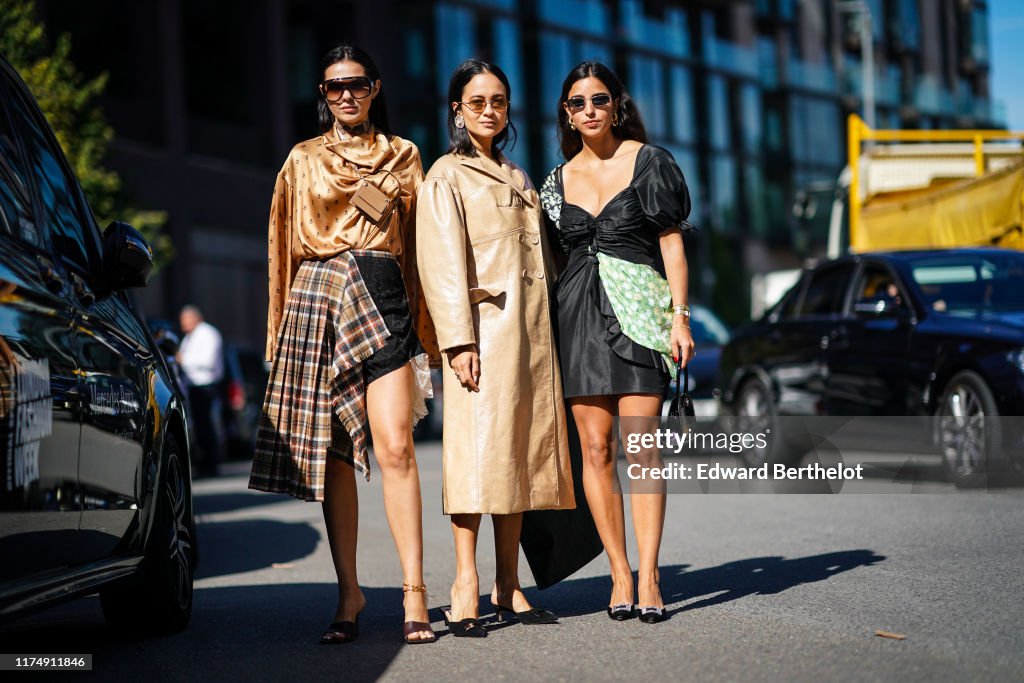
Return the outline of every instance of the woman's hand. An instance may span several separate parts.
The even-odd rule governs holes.
[[[677,363],[681,362],[684,368],[695,355],[695,347],[691,331],[687,326],[677,322],[673,324],[671,332],[670,345],[674,359]]]
[[[463,387],[475,392],[479,392],[480,360],[474,344],[447,349],[449,364]]]

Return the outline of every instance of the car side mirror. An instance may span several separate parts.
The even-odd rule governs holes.
[[[117,290],[147,286],[153,266],[153,250],[141,233],[129,224],[118,221],[109,224],[103,233],[103,260],[104,280],[111,289]]]
[[[875,297],[873,298],[866,298],[857,300],[854,305],[854,312],[860,316],[869,317],[887,318],[898,317],[901,313],[902,307],[898,299],[887,297]]]
[[[153,338],[162,354],[166,357],[174,358],[178,352],[180,347],[180,340],[177,334],[170,330],[164,329],[157,329],[153,334]]]

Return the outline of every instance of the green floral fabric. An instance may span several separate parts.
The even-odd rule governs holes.
[[[623,333],[633,341],[661,353],[670,373],[674,367],[671,356],[672,301],[668,282],[652,267],[615,258],[602,253],[597,253],[600,278]]]

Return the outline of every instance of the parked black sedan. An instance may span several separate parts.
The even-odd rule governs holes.
[[[760,320],[740,329],[723,351],[718,380],[723,390],[723,408],[733,415],[768,422],[785,415],[939,416],[935,430],[950,478],[963,485],[979,482],[986,471],[1007,466],[1004,454],[1021,452],[1021,434],[1006,429],[1013,423],[991,418],[1024,415],[1024,252],[981,248],[864,254],[831,261],[804,272],[796,285]],[[782,450],[767,455],[785,460]]]
[[[139,233],[125,223],[113,223],[101,234],[77,180],[27,87],[7,62],[0,58],[0,469],[0,620],[7,620],[64,599],[99,591],[104,612],[110,622],[132,629],[176,630],[185,627],[191,614],[195,545],[184,400],[161,354],[125,291],[145,284],[152,269],[152,250]]]

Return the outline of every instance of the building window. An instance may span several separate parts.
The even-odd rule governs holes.
[[[839,127],[840,114],[837,104],[833,101],[801,96],[793,96],[790,101],[790,154],[796,161],[834,167],[841,165],[841,146],[838,142],[844,139]]]
[[[720,76],[709,76],[707,81],[708,97],[708,112],[711,131],[711,144],[715,149],[728,150],[731,146],[730,113],[726,80]]]
[[[636,101],[648,132],[655,137],[665,137],[667,133],[664,108],[666,91],[661,64],[656,59],[634,55],[629,59],[629,92]]]
[[[538,4],[538,13],[542,21],[555,25],[599,36],[603,36],[608,33],[610,24],[608,9],[601,0],[540,0]]]
[[[467,58],[475,53],[477,44],[474,17],[474,13],[469,9],[442,3],[435,6],[437,57],[437,81],[445,90],[454,70]]]
[[[735,159],[730,155],[721,154],[713,156],[710,162],[711,175],[709,181],[710,198],[711,202],[710,212],[714,228],[719,231],[727,234],[737,232],[739,217],[737,209],[738,205],[736,167]]]
[[[971,54],[975,61],[982,63],[988,63],[989,59],[989,43],[988,20],[986,11],[984,8],[976,6],[972,11],[971,16]]]
[[[669,94],[671,103],[669,117],[673,125],[672,136],[675,140],[692,144],[696,139],[696,129],[695,98],[690,70],[686,67],[679,65],[672,65],[669,70],[670,86]]]
[[[690,52],[690,40],[687,16],[683,9],[665,8],[663,21],[645,16],[643,9],[644,3],[639,0],[621,0],[619,4],[619,21],[623,36],[629,44],[675,56],[688,56]]]
[[[761,123],[762,125],[761,94],[759,88],[753,84],[745,83],[739,88],[740,102],[739,108],[741,119],[741,126],[744,151],[749,154],[759,154],[761,150],[762,136]]]

